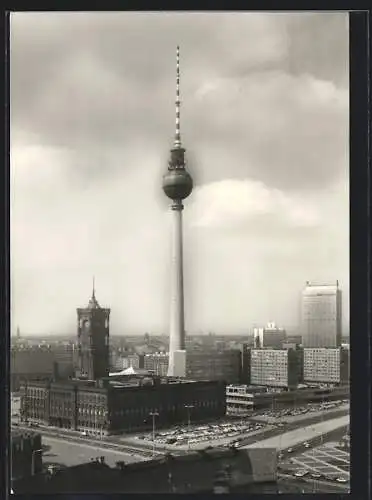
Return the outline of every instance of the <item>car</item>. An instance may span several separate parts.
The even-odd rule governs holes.
[[[342,483],[346,483],[347,481],[348,480],[343,477],[338,477],[337,476],[336,481]]]
[[[317,473],[311,473],[310,475],[311,477],[316,479],[317,478],[321,478],[322,476],[321,474]]]
[[[293,448],[288,448],[287,451],[288,453],[292,453],[293,452]]]
[[[302,469],[297,471],[293,474],[297,477],[304,477],[307,473],[308,475],[308,471],[304,469]]]
[[[86,431],[82,431],[81,434],[81,436],[88,436],[88,433]]]
[[[310,448],[311,445],[309,444],[311,443],[305,442],[304,445],[305,448]]]

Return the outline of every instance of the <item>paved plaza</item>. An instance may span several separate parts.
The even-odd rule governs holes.
[[[64,465],[65,466],[74,466],[83,463],[89,462],[90,460],[100,456],[104,456],[106,462],[109,466],[114,467],[117,461],[124,461],[125,463],[143,461],[144,458],[133,453],[127,453],[116,450],[107,449],[87,443],[66,441],[49,437],[42,436],[42,443],[46,448],[43,453],[43,463],[47,465],[51,463]]]

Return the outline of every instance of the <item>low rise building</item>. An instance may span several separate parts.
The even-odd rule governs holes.
[[[252,413],[254,409],[255,395],[267,392],[267,388],[263,387],[252,386],[246,385],[235,385],[231,384],[226,387],[226,411],[227,415],[234,416],[246,416]]]
[[[302,364],[302,351],[290,349],[251,349],[251,372],[250,381],[251,385],[255,385],[266,386],[276,388],[292,389],[296,387],[301,380]]]
[[[144,369],[153,372],[155,375],[163,377],[167,376],[168,370],[169,361],[169,357],[168,353],[156,353],[152,354],[145,354],[144,359]]]
[[[341,348],[304,348],[304,382],[338,384],[347,383],[349,380],[349,351]]]
[[[121,359],[123,359],[123,369],[133,367],[131,368],[138,369],[143,369],[144,367],[144,355],[135,353],[133,354],[129,354]]]

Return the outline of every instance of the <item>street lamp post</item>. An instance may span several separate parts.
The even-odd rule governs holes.
[[[32,450],[31,465],[31,474],[32,476],[35,475],[35,460],[34,458],[36,453],[41,453],[43,451],[42,449]]]
[[[185,405],[186,411],[187,409],[188,417],[188,450],[190,450],[190,434],[191,416],[191,409],[194,408],[194,405]]]
[[[152,430],[153,452],[153,456],[155,456],[155,418],[160,415],[159,414],[157,411],[153,411],[155,412],[150,412],[149,414],[152,418]]]

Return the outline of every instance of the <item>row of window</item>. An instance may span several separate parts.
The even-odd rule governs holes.
[[[106,400],[107,400],[105,396],[100,394],[94,393],[78,393],[78,401],[88,403],[98,403],[105,404]],[[73,392],[50,392],[50,402],[65,400],[71,401],[73,398]],[[38,389],[31,388],[28,389],[26,397],[34,399],[45,399],[48,395],[47,391]]]

